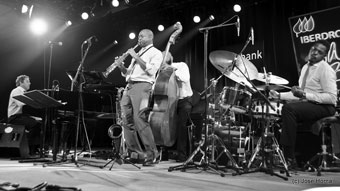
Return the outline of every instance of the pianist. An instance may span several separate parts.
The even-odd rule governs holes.
[[[36,154],[37,154],[37,150],[39,147],[39,138],[41,126],[41,123],[37,120],[38,118],[31,116],[27,114],[23,113],[23,107],[25,104],[13,98],[15,96],[19,95],[23,95],[26,91],[30,89],[30,80],[29,76],[23,75],[21,75],[16,78],[15,84],[16,82],[16,88],[14,88],[11,92],[9,97],[8,112],[8,123],[18,125],[23,125],[25,126],[25,130],[27,134],[27,137],[31,155]]]

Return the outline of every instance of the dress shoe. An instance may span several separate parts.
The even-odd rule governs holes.
[[[154,165],[159,163],[160,159],[160,154],[158,152],[154,152],[153,157],[147,157],[143,163],[143,166],[154,166]]]
[[[295,158],[287,158],[286,161],[287,162],[288,170],[299,171],[304,170],[300,168],[299,168],[298,164]]]

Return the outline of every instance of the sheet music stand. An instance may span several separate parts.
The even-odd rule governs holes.
[[[65,103],[60,102],[45,94],[38,90],[34,90],[26,92],[22,95],[14,96],[13,98],[18,100],[34,108],[39,109],[45,109],[58,107],[64,105]],[[41,132],[42,140],[43,138],[40,152],[40,156],[42,159],[43,155],[43,150],[45,146],[45,134],[46,128],[44,124]],[[53,154],[53,159],[55,162],[56,158],[56,152],[57,152],[55,148],[52,149],[54,149]],[[28,161],[20,161],[23,162],[30,162]],[[52,138],[56,139],[56,136]],[[47,119],[48,118],[44,119],[47,120]]]

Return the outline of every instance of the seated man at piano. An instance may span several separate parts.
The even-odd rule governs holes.
[[[287,100],[287,102],[282,109],[282,130],[280,138],[280,142],[283,148],[284,155],[287,160],[288,164],[291,168],[298,167],[295,158],[295,151],[296,135],[299,127],[299,123],[303,124],[307,122],[315,122],[321,118],[334,115],[337,96],[336,74],[332,67],[324,60],[329,50],[330,46],[329,42],[325,40],[321,40],[314,43],[310,49],[307,58],[307,63],[302,67],[301,74],[299,78],[299,86],[293,86],[290,92],[285,92],[279,93],[274,90],[270,90],[270,96],[278,99]]]
[[[8,123],[18,125],[24,125],[27,136],[30,152],[30,154],[36,154],[38,147],[40,143],[40,137],[41,123],[39,122],[37,117],[30,116],[29,114],[23,113],[23,107],[25,104],[13,98],[14,96],[23,95],[26,91],[30,89],[30,85],[31,85],[29,76],[25,75],[19,75],[16,79],[15,84],[16,82],[16,88],[14,88],[11,92],[9,97],[8,112]]]
[[[176,162],[182,162],[186,161],[189,156],[188,150],[189,140],[188,134],[187,123],[188,119],[189,119],[192,108],[192,97],[193,93],[190,82],[190,74],[188,66],[185,62],[173,62],[173,56],[169,51],[165,59],[165,63],[169,65],[168,67],[172,67],[175,68],[175,73],[176,79],[178,86],[178,90],[179,96],[178,94],[177,111],[177,117],[176,140],[176,145],[177,155]],[[163,56],[165,53],[163,51]]]
[[[141,111],[145,110],[149,105],[149,100],[151,96],[153,84],[155,83],[155,76],[163,60],[162,52],[153,46],[153,38],[154,36],[152,31],[148,29],[144,29],[140,31],[138,38],[138,44],[141,48],[137,55],[133,48],[129,49],[126,53],[132,56],[131,63],[127,69],[121,62],[118,67],[121,71],[122,75],[126,78],[127,84],[121,99],[121,105],[124,133],[125,142],[130,153],[130,159],[144,159],[143,166],[150,166],[154,164],[159,155],[155,142],[152,130],[148,121],[141,115]]]

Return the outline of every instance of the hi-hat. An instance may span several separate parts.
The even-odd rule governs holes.
[[[230,79],[238,83],[244,84],[248,86],[249,87],[251,87],[251,85],[246,78],[242,73],[244,73],[250,80],[257,79],[258,77],[258,73],[257,69],[250,61],[243,57],[232,52],[222,50],[218,50],[210,53],[209,56],[210,61],[214,66],[216,68],[223,74]],[[235,59],[235,67],[233,66],[233,62]]]
[[[257,80],[261,81],[266,83],[267,82],[270,84],[279,84],[284,85],[289,83],[289,81],[281,77],[268,73],[267,74],[267,79],[264,73],[258,73],[258,77]]]

